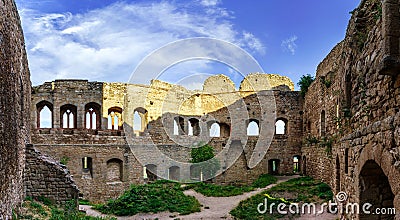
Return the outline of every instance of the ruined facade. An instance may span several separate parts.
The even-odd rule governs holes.
[[[25,145],[30,142],[29,126],[30,88],[31,87],[27,60],[24,45],[24,40],[17,10],[14,2],[10,0],[0,1],[0,137],[0,213],[0,219],[10,219],[12,214],[12,210],[18,206],[23,198],[23,173],[25,161],[24,151]]]
[[[315,81],[310,87],[304,99],[293,88],[293,84],[286,78],[275,75],[255,74],[248,75],[242,82],[238,91],[230,79],[223,75],[213,76],[206,80],[202,91],[190,91],[182,87],[155,80],[149,85],[90,82],[83,80],[58,80],[35,87],[29,92],[30,85],[22,34],[14,2],[0,0],[1,90],[0,109],[1,145],[0,176],[0,215],[4,218],[10,218],[12,208],[19,204],[24,194],[24,184],[27,195],[44,195],[60,203],[76,198],[78,191],[65,167],[41,154],[38,150],[66,164],[74,178],[82,196],[94,202],[104,201],[119,195],[131,184],[162,178],[185,181],[200,180],[199,175],[194,175],[190,163],[190,147],[204,142],[214,147],[221,166],[220,172],[212,181],[223,184],[247,184],[263,173],[286,174],[297,172],[312,176],[330,184],[335,193],[342,191],[348,193],[348,202],[371,203],[375,206],[400,209],[400,114],[399,39],[400,21],[399,2],[395,0],[364,0],[358,9],[354,11],[344,40],[334,48],[318,67]],[[354,215],[347,218],[372,219],[393,219],[394,215],[380,216]],[[49,191],[41,186],[54,182],[65,183]],[[29,124],[30,124],[33,147],[28,144],[26,161],[24,150],[25,144],[29,143]],[[26,163],[27,168],[23,185],[23,169]],[[47,111],[49,120],[44,120]]]
[[[205,81],[202,91],[192,91],[185,88],[156,80],[149,85],[90,82],[83,80],[57,80],[32,88],[32,141],[36,149],[66,163],[80,190],[81,196],[95,202],[104,201],[119,195],[132,184],[160,178],[184,181],[197,181],[201,178],[194,174],[190,161],[190,147],[203,143],[213,146],[220,162],[220,174],[213,181],[223,184],[233,183],[244,184],[251,182],[263,173],[289,174],[300,171],[302,115],[302,102],[299,93],[291,90],[293,83],[285,77],[263,74],[251,74],[243,80],[239,90],[235,90],[235,85],[228,77],[221,75],[211,77]],[[273,100],[273,107],[262,107],[260,100]],[[251,157],[260,157],[261,163],[251,164]],[[272,88],[267,82],[272,77],[276,79]],[[274,135],[276,122],[281,131]],[[267,154],[260,152],[269,146]],[[44,112],[48,113],[46,122]],[[271,92],[262,92],[267,88]]]

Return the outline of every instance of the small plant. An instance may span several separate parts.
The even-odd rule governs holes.
[[[305,139],[305,144],[310,145],[314,144],[318,144],[320,142],[318,138],[314,136],[310,135],[308,135]]]
[[[65,156],[63,156],[60,160],[60,162],[61,164],[66,166],[68,162],[68,161],[71,159]]]

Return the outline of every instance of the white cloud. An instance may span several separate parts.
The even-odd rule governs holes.
[[[217,6],[221,1],[203,0],[201,4],[208,7],[203,10],[189,10],[187,5],[176,5],[170,2],[146,3],[125,3],[121,2],[110,5],[104,8],[96,9],[82,14],[60,13],[43,13],[27,8],[21,8],[20,13],[24,30],[33,85],[41,84],[45,81],[63,78],[77,78],[101,81],[126,82],[137,64],[150,52],[170,42],[180,39],[191,37],[211,37],[231,42],[251,52],[264,53],[264,47],[260,40],[250,33],[236,30],[233,23],[231,13]]]
[[[286,51],[289,51],[293,56],[295,53],[297,48],[296,41],[299,38],[295,35],[291,36],[290,38],[283,40],[281,44],[282,48]]]
[[[221,1],[219,0],[200,0],[200,3],[205,6],[215,6],[221,3]]]

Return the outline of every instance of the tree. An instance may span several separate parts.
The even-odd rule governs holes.
[[[309,87],[315,79],[316,78],[310,75],[311,74],[307,74],[302,76],[301,77],[298,83],[297,84],[300,88],[300,93],[304,98],[307,92]]]

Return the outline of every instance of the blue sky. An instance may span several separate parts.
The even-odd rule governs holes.
[[[360,0],[332,0],[326,1],[314,0],[292,1],[286,0],[251,0],[247,1],[229,0],[150,1],[74,0],[16,0],[19,9],[25,36],[33,85],[37,85],[54,79],[69,78],[87,79],[92,81],[127,82],[135,68],[149,53],[173,41],[193,37],[210,37],[230,42],[244,49],[256,59],[266,73],[276,73],[287,76],[297,83],[301,75],[309,73],[314,75],[317,66],[335,45],[343,39],[351,11],[359,4]],[[231,69],[219,63],[202,60],[181,63],[171,68],[162,75],[160,79],[173,82],[181,81],[188,75],[201,74],[205,76],[221,73],[231,76],[236,84],[240,83],[241,77]],[[196,85],[185,85],[191,88],[197,88]]]

